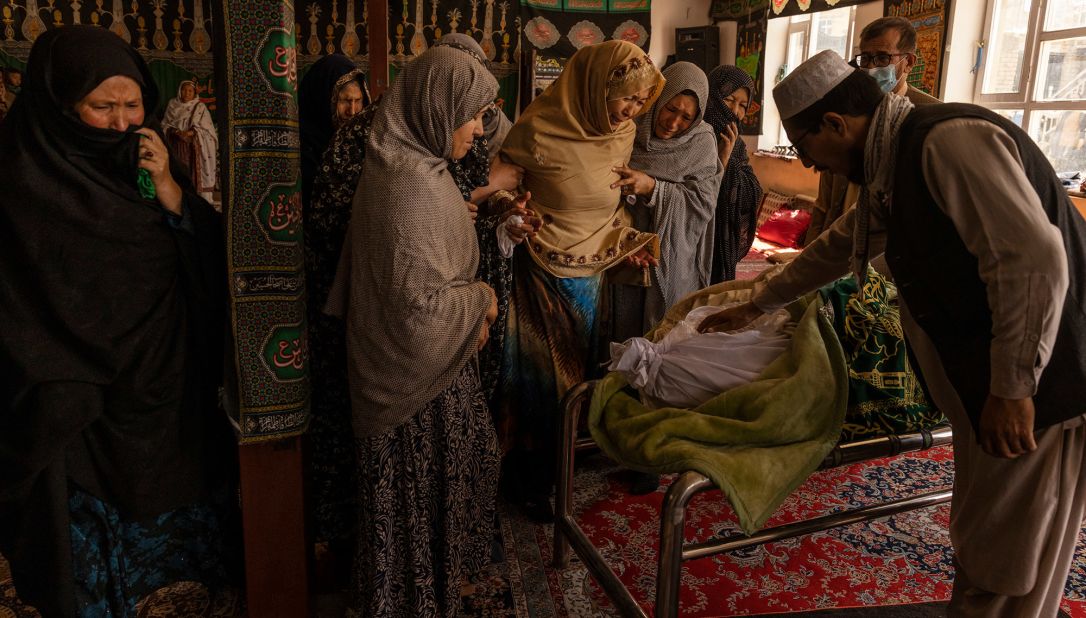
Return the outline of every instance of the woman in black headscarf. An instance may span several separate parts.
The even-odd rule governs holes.
[[[311,421],[307,438],[307,518],[314,541],[328,544],[332,559],[347,559],[353,549],[353,535],[357,520],[356,507],[355,457],[349,422],[349,402],[346,386],[343,327],[339,320],[322,312],[334,276],[349,218],[351,202],[361,172],[346,160],[329,160],[329,156],[342,150],[334,138],[346,127],[367,127],[366,132],[357,134],[363,144],[374,111],[361,71],[343,54],[332,54],[322,58],[312,65],[302,81],[299,91],[304,241],[311,376]],[[335,177],[338,182],[329,182],[328,177]]]
[[[737,263],[746,255],[753,243],[762,191],[761,186],[749,163],[745,145],[739,135],[739,125],[745,117],[754,87],[751,77],[740,68],[730,65],[721,65],[708,74],[710,93],[705,119],[715,130],[719,141],[719,155],[724,168],[724,176],[718,193],[715,220],[713,260],[710,282],[714,284],[735,279]]]
[[[133,49],[107,30],[84,25],[50,30],[35,41],[28,64],[29,81],[0,131],[0,304],[0,496],[0,551],[9,559],[18,593],[45,616],[135,616],[135,602],[159,587],[184,579],[219,584],[226,576],[222,557],[221,512],[208,506],[225,495],[232,436],[216,405],[223,328],[221,238],[217,216],[170,163],[164,143],[144,112],[155,109],[158,93],[146,64]]]
[[[308,69],[299,86],[299,126],[301,145],[302,191],[303,204],[308,205],[320,164],[337,127],[370,105],[370,96],[361,70],[344,54],[331,54],[321,58]]]

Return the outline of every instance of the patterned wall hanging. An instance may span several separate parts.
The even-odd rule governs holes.
[[[222,0],[217,11],[218,22],[227,25],[216,35],[216,54],[220,64],[219,88],[225,126],[219,128],[224,137],[223,194],[235,373],[228,380],[227,409],[236,422],[242,444],[302,434],[308,424],[308,347],[305,321],[297,93],[299,81],[294,13],[287,0]]]
[[[782,17],[823,11],[865,3],[872,0],[713,0],[710,9],[710,15],[712,19],[720,21],[727,20],[737,20],[755,12],[760,12],[767,8],[771,9],[770,17]]]
[[[748,110],[739,132],[744,135],[760,135],[762,128],[762,112],[764,97],[764,81],[765,49],[768,21],[768,9],[764,9],[761,13],[752,13],[738,23],[736,47],[736,65],[750,75],[754,83],[754,90],[751,94]]]
[[[831,10],[870,2],[870,0],[787,0],[784,5],[778,9],[774,4],[772,17],[787,17],[791,16]]]
[[[295,3],[295,32],[299,67],[302,71],[321,57],[335,53],[340,53],[352,59],[361,69],[368,70],[369,63],[367,25],[368,11],[366,0],[319,0]]]
[[[519,62],[521,50],[518,34],[522,24],[518,0],[391,0],[389,4],[389,49],[390,77],[407,62],[424,52],[445,34],[452,33],[469,34],[480,44],[490,62],[490,68],[499,82],[499,97],[505,101],[503,109],[511,115],[517,101]]]
[[[623,39],[635,43],[647,51],[651,26],[650,12],[651,6],[650,0],[521,0],[524,23],[523,32],[528,43],[548,57],[568,58],[577,50],[584,46],[612,39]]]
[[[74,24],[95,25],[107,28],[134,46],[146,60],[161,92],[159,113],[176,93],[180,81],[191,79],[197,83],[198,96],[212,109],[216,108],[211,48],[213,31],[209,0],[97,0],[92,3],[85,0],[5,0],[0,12],[3,33],[0,43],[4,65],[24,68],[33,42],[41,33],[53,28]]]
[[[170,98],[174,97],[181,81],[192,80],[197,83],[198,96],[213,112],[216,107],[216,98],[213,55],[211,51],[214,30],[211,9],[214,0],[93,0],[3,0],[0,15],[3,31],[0,41],[0,65],[24,68],[33,40],[48,29],[73,24],[98,25],[109,29],[134,46],[147,61],[161,93],[159,113],[163,111]],[[301,71],[322,56],[334,52],[344,53],[364,69],[368,67],[365,0],[316,0],[297,7],[297,48],[305,51],[297,56]]]
[[[885,16],[899,16],[910,20],[917,33],[917,63],[908,76],[908,84],[938,98],[940,94],[940,87],[947,26],[951,4],[951,0],[886,0],[884,10]]]
[[[753,13],[758,13],[763,12],[769,8],[770,4],[770,0],[713,0],[710,6],[710,17],[715,21],[735,21],[744,18]]]

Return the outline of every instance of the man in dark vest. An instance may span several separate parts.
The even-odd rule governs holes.
[[[898,287],[904,331],[932,399],[950,420],[954,430],[955,483],[950,528],[957,572],[949,611],[952,616],[1056,616],[1086,506],[1086,222],[1075,210],[1043,153],[1019,127],[986,109],[964,103],[915,107],[902,97],[884,94],[873,79],[829,50],[812,57],[774,88],[774,97],[793,147],[805,166],[845,175],[862,187],[857,207],[844,215],[777,276],[755,286],[751,302],[709,317],[702,330],[729,330],[850,272],[862,278],[869,258],[884,253]]]

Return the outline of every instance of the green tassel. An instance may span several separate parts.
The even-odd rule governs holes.
[[[156,190],[149,171],[143,168],[139,168],[137,176],[137,183],[140,195],[143,199],[152,200],[156,198]]]

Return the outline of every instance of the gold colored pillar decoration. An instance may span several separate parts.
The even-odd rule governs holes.
[[[153,43],[156,49],[162,51],[167,49],[169,42],[164,30],[163,22],[164,8],[164,4],[165,0],[152,0],[153,4],[153,14],[155,17],[155,30],[152,36]]]

